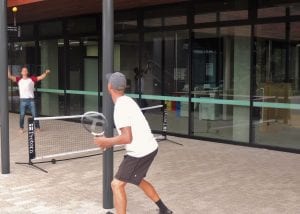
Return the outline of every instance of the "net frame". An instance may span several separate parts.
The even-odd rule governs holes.
[[[73,156],[75,157],[64,159],[61,160],[66,160],[79,158],[93,156],[102,154],[100,147],[94,148],[67,152],[63,152],[55,154],[38,156],[37,153],[36,138],[35,121],[58,120],[81,119],[84,114],[81,115],[62,116],[46,117],[42,117],[28,118],[28,151],[29,163],[33,163],[33,160],[35,163],[42,162],[50,162],[54,160],[59,157]],[[152,106],[149,107],[141,108],[142,111],[150,110],[160,108],[162,108],[162,128],[161,135],[156,137],[157,141],[162,141],[167,139],[167,125],[168,127],[167,118],[167,109],[165,104],[160,105]],[[116,145],[115,147],[124,147],[121,145]],[[94,153],[90,155],[85,155],[88,153]],[[84,155],[79,156],[83,153]],[[87,134],[91,135],[90,133]]]

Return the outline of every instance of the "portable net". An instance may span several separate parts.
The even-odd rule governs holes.
[[[73,115],[71,116],[43,117],[29,118],[28,123],[28,141],[29,161],[40,161],[61,160],[69,158],[77,158],[99,154],[102,152],[98,146],[92,143],[94,136],[84,129],[81,123],[81,119],[82,115]],[[164,132],[163,124],[165,120],[164,119],[164,114],[163,105],[158,105],[156,106],[142,108],[145,112],[146,117],[150,117],[155,118],[155,125],[150,120],[150,127],[154,126],[157,127],[157,123],[159,123]],[[36,122],[39,122],[41,128],[39,131],[33,127]],[[158,139],[162,139],[162,136],[158,136]]]

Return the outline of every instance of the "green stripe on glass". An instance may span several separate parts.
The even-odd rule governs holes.
[[[56,89],[50,89],[42,88],[38,88],[35,90],[39,92],[50,93],[63,94],[64,92],[64,90]]]
[[[192,98],[192,102],[194,103],[213,104],[232,105],[237,106],[244,106],[249,107],[250,105],[250,101],[248,100],[228,100],[222,99],[206,98]]]
[[[85,95],[98,96],[98,92],[94,91],[87,91],[73,90],[66,90],[67,95],[68,94],[77,95]]]
[[[281,103],[262,102],[254,102],[253,106],[256,107],[271,108],[282,109],[299,110],[300,110],[300,104]]]
[[[192,103],[207,104],[229,105],[236,106],[241,106],[250,107],[250,101],[248,100],[233,100],[217,99],[204,97],[202,98],[193,98],[191,99]],[[263,102],[254,102],[253,105],[255,107],[268,108],[283,109],[300,110],[300,104],[281,103]],[[185,102],[189,102],[189,98],[187,97],[166,96],[158,95],[147,95],[143,94],[141,99],[152,100],[164,101]],[[98,92],[94,91],[90,91],[70,90],[66,90],[67,95],[68,94],[79,95],[84,95],[97,96]],[[59,89],[55,89],[37,88],[36,90],[39,92],[49,93],[64,94],[64,90]],[[126,95],[135,99],[139,99],[139,94],[126,94]],[[100,96],[103,96],[103,93],[101,91]]]
[[[153,95],[142,95],[142,99],[154,100],[167,101],[172,101],[183,102],[187,102],[189,101],[188,97],[181,97],[169,96]]]

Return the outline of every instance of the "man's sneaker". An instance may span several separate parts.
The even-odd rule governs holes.
[[[165,210],[159,210],[159,214],[170,214],[174,213],[170,210],[169,209]]]

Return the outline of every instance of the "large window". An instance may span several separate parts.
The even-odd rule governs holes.
[[[251,57],[250,34],[250,26],[241,26],[237,27],[225,27],[218,29],[214,28],[204,29],[194,29],[193,52],[192,57],[193,63],[192,84],[192,91],[193,133],[197,136],[216,138],[241,142],[249,142],[249,127],[250,123],[249,114],[250,86],[250,61]]]
[[[300,100],[298,99],[299,93],[299,44],[300,39],[299,28],[299,22],[288,23],[288,28],[286,23],[266,24],[255,26],[256,46],[256,98],[254,104],[254,120],[256,143],[277,146],[295,148],[299,148],[299,144],[297,138],[299,131],[299,121]],[[286,43],[289,39],[290,44]],[[287,33],[286,29],[290,29]]]

